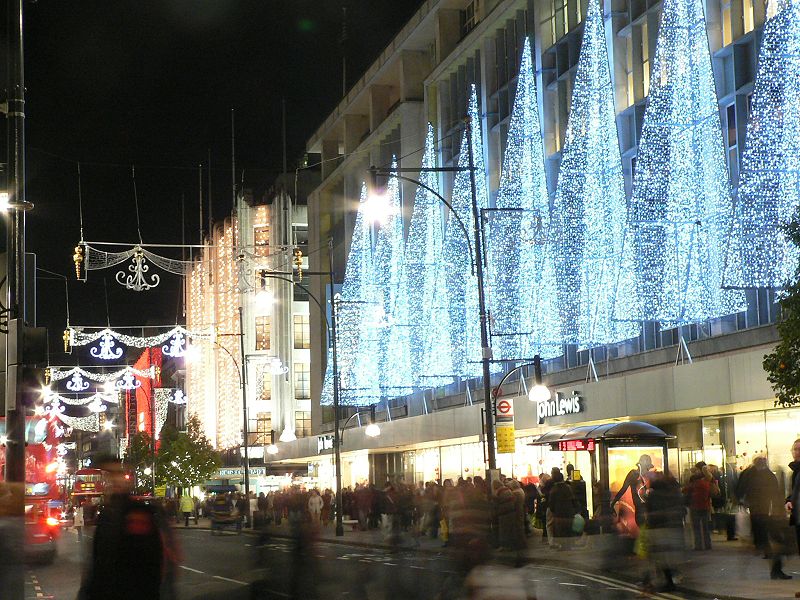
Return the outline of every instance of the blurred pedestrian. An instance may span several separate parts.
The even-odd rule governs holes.
[[[194,509],[194,502],[192,498],[188,495],[184,495],[180,498],[179,509],[182,514],[184,519],[185,527],[188,527],[190,518]]]
[[[645,578],[645,587],[649,589],[655,588],[652,577],[658,573],[664,579],[659,591],[671,591],[675,589],[674,572],[684,546],[683,531],[683,522],[685,511],[680,485],[669,472],[656,474],[651,481],[651,487],[644,504],[647,529],[647,552],[653,571],[648,573]]]
[[[312,523],[316,528],[320,525],[322,509],[324,502],[317,489],[313,489],[310,494],[307,505],[311,518]]]
[[[82,600],[140,600],[144,598],[158,600],[162,598],[162,576],[166,573],[174,573],[169,561],[176,562],[178,553],[168,533],[164,515],[154,503],[147,503],[131,496],[131,481],[125,478],[119,460],[114,458],[105,459],[97,458],[94,464],[108,472],[110,495],[106,497],[103,508],[96,525],[91,563],[78,596]]]
[[[790,515],[790,524],[794,529],[798,543],[798,548],[800,548],[800,438],[793,443],[791,450],[793,460],[789,465],[792,472],[791,483],[791,492],[786,501],[786,508]]]
[[[83,530],[85,522],[84,519],[84,503],[80,502],[78,506],[74,512],[74,520],[73,524],[76,530],[79,542],[83,540]]]
[[[559,550],[566,545],[573,532],[573,522],[577,511],[572,490],[564,480],[564,475],[559,471],[552,476],[553,484],[548,496],[548,509],[552,518],[550,546]]]
[[[694,551],[711,550],[710,523],[711,495],[712,497],[711,477],[704,464],[701,468],[696,465],[692,470],[692,474],[684,492],[688,503],[694,538]]]

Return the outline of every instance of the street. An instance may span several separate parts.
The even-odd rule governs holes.
[[[182,600],[313,598],[403,599],[458,598],[461,581],[451,554],[407,551],[392,552],[386,549],[319,542],[299,555],[292,539],[272,538],[259,549],[257,536],[228,533],[213,537],[208,530],[176,528],[175,532],[183,557],[176,578],[176,597]],[[528,598],[570,600],[628,599],[639,597],[639,591],[634,585],[614,578],[552,565],[530,565],[517,569],[493,563],[472,574],[469,580],[477,585],[491,585],[492,594],[507,592],[509,598],[525,598],[518,594],[524,589]],[[81,547],[74,532],[68,529],[61,537],[58,557],[53,565],[30,565],[26,577],[26,599],[74,600],[79,588],[82,569]],[[670,600],[691,597],[680,594],[655,594],[648,597]],[[88,534],[83,541],[89,550],[91,541]]]

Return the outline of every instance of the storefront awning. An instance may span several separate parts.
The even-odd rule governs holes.
[[[549,445],[563,441],[584,440],[618,440],[665,439],[669,437],[663,430],[649,423],[638,421],[628,421],[576,427],[572,428],[560,428],[545,433],[533,439],[528,445]]]

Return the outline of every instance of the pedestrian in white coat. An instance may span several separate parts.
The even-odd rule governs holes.
[[[308,502],[308,507],[314,526],[319,526],[321,513],[324,503],[317,489],[311,491],[311,493]]]

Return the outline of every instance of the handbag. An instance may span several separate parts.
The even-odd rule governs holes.
[[[446,519],[440,519],[439,537],[444,541],[448,541],[449,531],[448,524]]]
[[[649,550],[649,533],[646,525],[642,525],[639,529],[639,533],[634,546],[634,552],[636,556],[642,559],[647,559]]]
[[[532,517],[532,524],[533,528],[541,530],[545,529],[544,528],[544,524],[540,516],[536,514]]]
[[[744,506],[739,506],[735,516],[736,536],[742,539],[750,538],[752,533],[750,516],[747,510]]]

